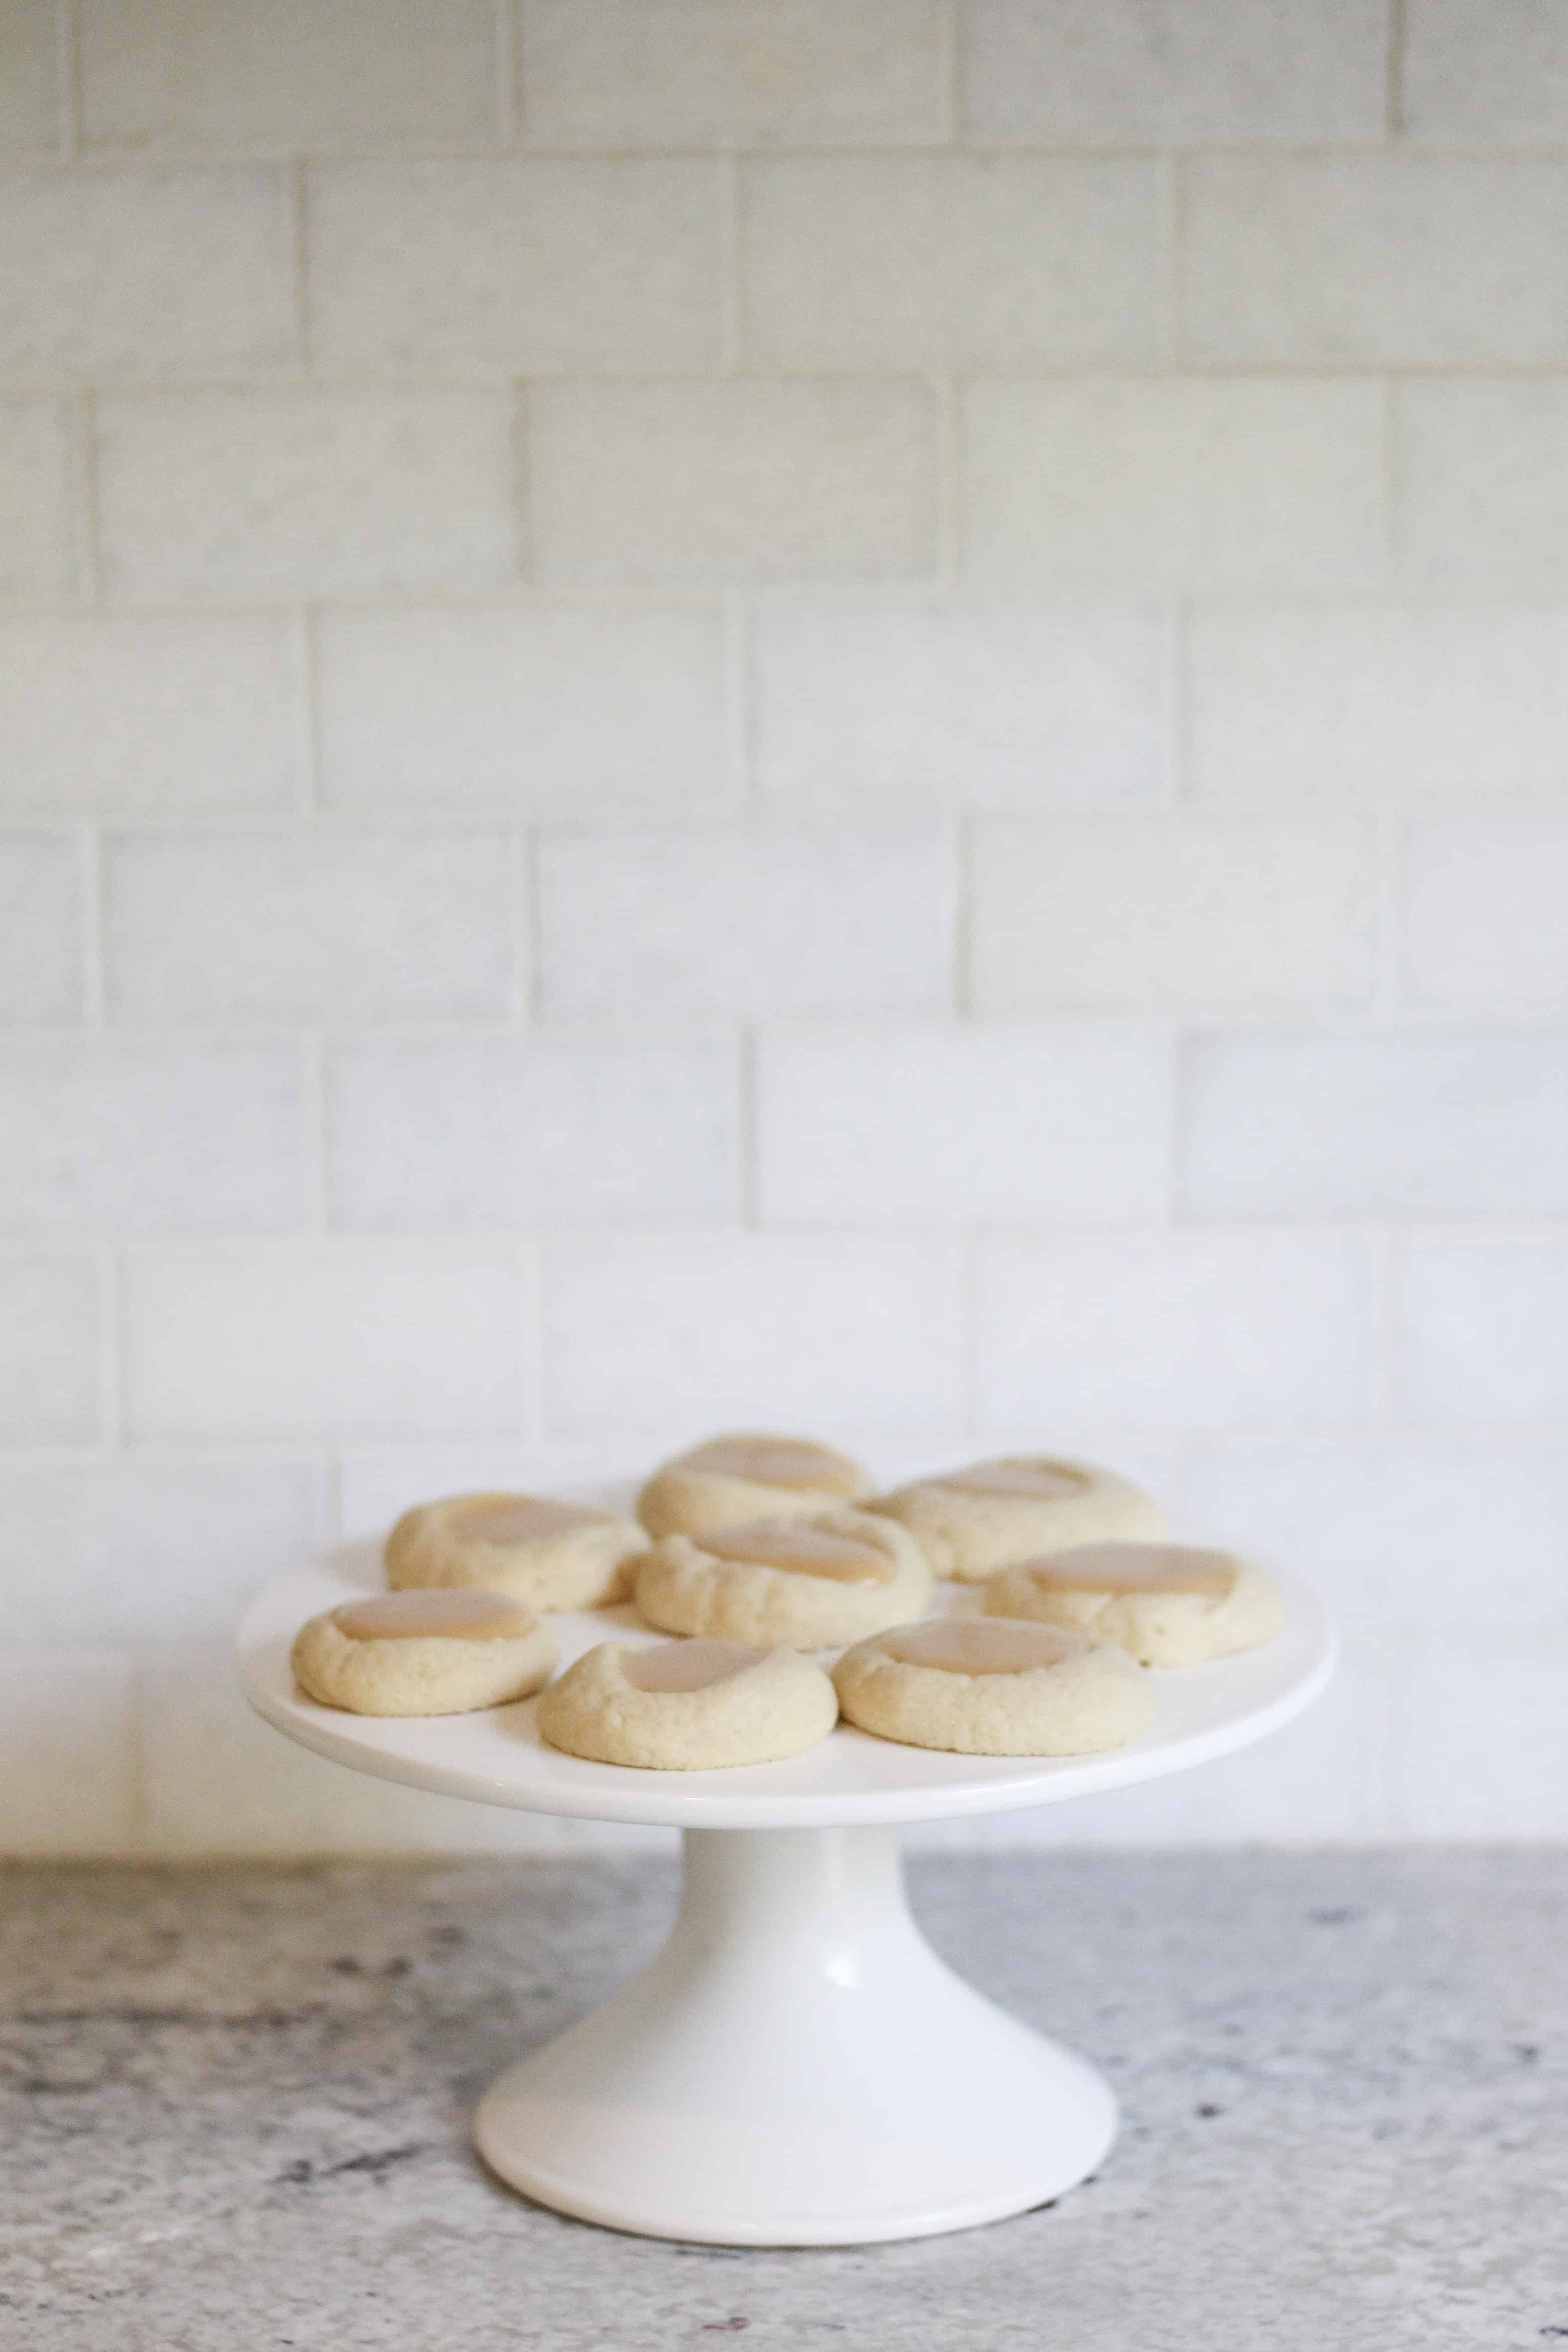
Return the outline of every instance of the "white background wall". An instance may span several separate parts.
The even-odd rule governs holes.
[[[316,1540],[378,1528],[408,1498],[479,1479],[582,1482],[734,1421],[777,1422],[860,1444],[890,1471],[1009,1442],[1085,1446],[1150,1476],[1188,1520],[1274,1548],[1321,1581],[1352,1635],[1339,1695],[1274,1747],[1175,1786],[1037,1819],[1044,1838],[1350,1838],[1560,1832],[1568,1739],[1568,7],[1501,1],[1136,0],[0,0],[0,1108],[1,1843],[11,1851],[202,1851],[526,1841],[552,1832],[341,1776],[250,1725],[228,1687],[226,1633],[247,1591]]]

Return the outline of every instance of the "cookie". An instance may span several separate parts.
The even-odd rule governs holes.
[[[493,1706],[528,1696],[547,1680],[557,1660],[552,1635],[519,1602],[498,1591],[419,1591],[385,1593],[345,1603],[309,1621],[295,1640],[290,1658],[295,1676],[309,1696],[322,1704],[363,1715],[387,1717],[439,1716]]]
[[[873,1492],[874,1483],[859,1465],[831,1448],[812,1441],[742,1433],[717,1437],[663,1465],[644,1486],[637,1505],[637,1517],[651,1535],[696,1534],[766,1517],[805,1517],[858,1501]]]
[[[486,1493],[458,1496],[415,1507],[401,1517],[387,1537],[384,1550],[387,1580],[393,1589],[471,1587],[503,1591],[534,1610],[563,1611],[592,1607],[627,1597],[638,1557],[648,1549],[648,1538],[637,1525],[604,1510],[524,1494]]]
[[[1075,1631],[980,1617],[935,1619],[878,1634],[846,1652],[832,1672],[844,1717],[862,1729],[900,1743],[967,1754],[1052,1757],[1083,1754],[1123,1745],[1142,1732],[1152,1718],[1155,1702],[1149,1678],[1123,1650]]]
[[[916,1538],[937,1576],[976,1583],[1027,1558],[1104,1538],[1156,1538],[1167,1532],[1164,1515],[1158,1504],[1131,1483],[1097,1465],[1051,1457],[1004,1457],[912,1482],[868,1504],[866,1508],[899,1521]]]
[[[636,1582],[636,1604],[645,1620],[665,1631],[691,1635],[715,1635],[754,1645],[782,1644],[801,1650],[840,1645],[921,1615],[932,1595],[932,1575],[913,1538],[892,1521],[842,1509],[811,1520],[767,1517],[692,1537],[671,1536],[656,1544],[641,1563]]]
[[[788,1650],[763,1651],[721,1641],[700,1640],[634,1648],[619,1642],[602,1644],[582,1656],[542,1695],[537,1717],[543,1739],[571,1754],[610,1764],[668,1770],[715,1769],[765,1762],[797,1754],[825,1738],[837,1720],[837,1702],[832,1684],[819,1666]]]
[[[1256,1646],[1272,1636],[1283,1623],[1284,1605],[1278,1590],[1261,1572],[1228,1551],[1174,1545],[1105,1541],[1074,1548],[1006,1570],[987,1585],[984,1606],[991,1615],[1079,1629],[1120,1646],[1144,1665],[1166,1668],[1188,1665]]]

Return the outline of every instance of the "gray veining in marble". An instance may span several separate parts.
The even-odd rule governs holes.
[[[475,2097],[506,2062],[601,1998],[654,1948],[673,1907],[672,1873],[646,1862],[187,1870],[22,1867],[0,1874],[0,2345],[31,2352],[658,2352],[735,2339],[762,2352],[1521,2352],[1568,2343],[1568,1852],[1516,1850],[1204,1856],[984,1855],[922,1859],[912,1866],[916,1906],[934,1943],[989,1993],[1091,2054],[1117,2085],[1125,2129],[1102,2174],[1051,2208],[968,2234],[879,2248],[761,2253],[677,2247],[596,2230],[533,2207],[489,2179],[469,2150]]]

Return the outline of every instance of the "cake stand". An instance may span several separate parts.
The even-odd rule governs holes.
[[[910,2238],[982,2224],[1050,2200],[1096,2169],[1115,2135],[1114,2098],[1092,2066],[997,2010],[938,1960],[912,1922],[902,1891],[898,1825],[1039,1806],[1162,1777],[1244,1747],[1285,1724],[1320,1694],[1332,1671],[1334,1638],[1323,1611],[1303,1586],[1281,1575],[1288,1623],[1269,1643],[1238,1657],[1159,1675],[1156,1722],[1128,1748],[1070,1760],[962,1757],[889,1744],[844,1725],[803,1756],[765,1766],[683,1773],[620,1769],[562,1755],[541,1743],[531,1700],[458,1717],[389,1720],[357,1717],[311,1703],[293,1685],[288,1652],[308,1616],[384,1585],[376,1549],[347,1548],[271,1582],[247,1614],[237,1643],[247,1694],[264,1718],[309,1748],[351,1768],[429,1790],[560,1816],[673,1826],[684,1832],[684,1883],[678,1919],[660,1957],[607,2003],[504,2073],[479,2106],[477,2144],[494,2173],[537,2201],[590,2221],[661,2238],[735,2245],[823,2245]],[[564,1664],[596,1642],[659,1640],[626,1607],[552,1618]],[[941,1607],[972,1611],[974,1594],[947,1588]]]

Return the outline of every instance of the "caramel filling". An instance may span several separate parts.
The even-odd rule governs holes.
[[[1110,1541],[1073,1548],[1037,1562],[1026,1563],[1022,1571],[1041,1593],[1104,1593],[1109,1595],[1172,1594],[1193,1595],[1217,1602],[1228,1598],[1236,1584],[1236,1564],[1223,1552],[1187,1547]]]
[[[706,1688],[737,1675],[766,1654],[746,1646],[717,1639],[699,1638],[637,1650],[622,1657],[622,1669],[626,1681],[639,1691],[665,1693],[686,1693]]]
[[[521,1545],[551,1538],[591,1526],[605,1524],[612,1516],[589,1507],[542,1497],[521,1495],[484,1496],[456,1513],[458,1530],[463,1537],[500,1546]]]
[[[765,1520],[702,1535],[698,1548],[722,1561],[759,1566],[848,1584],[886,1584],[895,1580],[897,1565],[888,1552],[878,1546],[806,1523],[785,1520]]]
[[[1015,1458],[982,1463],[943,1475],[931,1483],[965,1494],[1048,1500],[1061,1499],[1080,1495],[1090,1483],[1086,1474],[1069,1465],[1047,1461],[1036,1462]]]
[[[969,1675],[1020,1673],[1035,1668],[1052,1666],[1086,1653],[1093,1645],[1084,1634],[1052,1626],[1004,1619],[954,1618],[930,1620],[897,1629],[878,1638],[877,1647],[894,1661]]]
[[[438,1637],[482,1641],[523,1638],[537,1629],[532,1614],[504,1594],[474,1589],[421,1589],[395,1591],[341,1605],[331,1612],[333,1623],[349,1638],[359,1640],[407,1639]]]
[[[737,1435],[716,1438],[680,1456],[676,1466],[790,1489],[817,1489],[835,1494],[853,1495],[859,1482],[854,1467],[831,1450],[809,1441],[758,1435]]]

